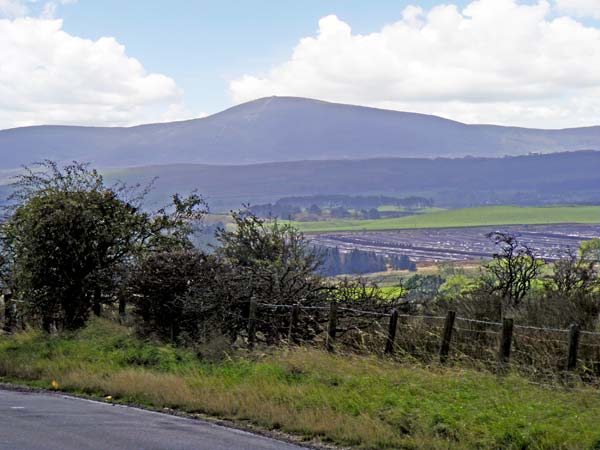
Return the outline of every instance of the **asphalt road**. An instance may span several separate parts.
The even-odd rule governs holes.
[[[174,450],[306,450],[302,447],[196,420],[183,418],[127,407],[107,404],[53,394],[27,393],[0,390],[0,450]]]

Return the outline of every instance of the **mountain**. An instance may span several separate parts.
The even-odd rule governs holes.
[[[283,197],[337,194],[358,195],[391,195],[395,196],[422,195],[433,198],[437,206],[462,207],[499,204],[534,205],[581,203],[600,204],[600,152],[582,151],[576,152],[496,158],[378,159],[346,161],[308,161],[228,166],[194,165],[171,165],[112,170],[104,172],[109,182],[120,180],[129,183],[148,183],[156,177],[155,188],[150,201],[159,204],[167,201],[169,194],[175,192],[186,193],[196,189],[205,196],[214,211],[226,211],[231,208],[238,208],[244,203],[254,204],[272,202]]]
[[[302,98],[272,97],[243,104],[205,118],[179,122],[145,125],[127,128],[110,128],[63,126],[42,126],[18,128],[0,131],[0,171],[43,159],[88,161],[99,167],[117,167],[190,163],[228,165],[306,160],[329,160],[379,158],[487,156],[519,155],[534,152],[544,153],[592,149],[600,149],[600,127],[593,127],[556,130],[545,130],[485,125],[469,125],[433,116],[330,103]]]

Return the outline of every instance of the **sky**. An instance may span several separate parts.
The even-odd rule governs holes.
[[[202,117],[246,101],[273,95],[288,95],[437,115],[465,122],[551,128],[600,125],[600,0],[374,0],[161,0],[0,0],[0,129],[41,124],[119,126]]]

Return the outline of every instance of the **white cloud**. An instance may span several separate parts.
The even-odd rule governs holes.
[[[78,0],[50,0],[43,2],[36,0],[0,0],[0,18],[9,18],[9,19],[31,15],[46,18],[53,18],[59,6],[77,3]]]
[[[0,128],[39,124],[125,125],[160,120],[163,114],[179,118],[189,117],[182,104],[182,93],[173,79],[161,74],[148,73],[139,61],[127,55],[124,47],[111,37],[101,38],[95,41],[79,38],[62,30],[62,21],[53,19],[25,17],[12,20],[0,18],[0,124]]]
[[[578,17],[587,17],[600,19],[600,0],[556,0],[556,7],[559,12],[569,14]]]
[[[544,0],[532,5],[522,4],[515,0],[477,0],[461,10],[456,5],[442,5],[426,11],[414,6],[406,8],[400,20],[368,35],[353,34],[350,25],[333,16],[320,19],[318,35],[303,38],[295,48],[289,60],[260,75],[245,75],[230,82],[229,89],[234,101],[240,102],[271,95],[290,95],[436,114],[464,121],[512,124],[527,126],[556,127],[600,124],[600,29],[584,25],[570,17],[554,17],[551,4]]]
[[[0,18],[5,17],[11,18],[24,16],[29,11],[25,3],[19,0],[0,0]]]

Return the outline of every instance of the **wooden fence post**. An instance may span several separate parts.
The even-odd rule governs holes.
[[[124,297],[120,297],[122,298],[119,298],[118,307],[119,320],[122,324],[125,320],[126,316],[127,301]]]
[[[448,357],[454,324],[456,316],[456,311],[448,311],[445,321],[444,326],[443,334],[442,334],[439,352],[439,359],[442,364],[446,362]]]
[[[389,322],[387,338],[385,348],[385,354],[391,355],[394,350],[394,345],[396,334],[398,318],[398,311],[394,308],[391,313]]]
[[[298,304],[294,304],[291,309],[290,316],[290,321],[288,335],[288,343],[296,343],[297,341],[294,332],[295,329],[299,320],[300,311],[300,307]]]
[[[569,332],[569,344],[567,364],[567,370],[572,371],[576,368],[577,364],[577,356],[579,343],[580,331],[580,327],[576,324],[571,324]]]
[[[337,327],[337,312],[338,306],[336,302],[332,301],[330,305],[329,319],[328,328],[328,333],[327,337],[326,346],[328,351],[333,352],[334,350],[334,345],[336,337]]]
[[[508,365],[510,361],[511,346],[512,344],[513,327],[514,323],[512,318],[504,318],[503,323],[502,334],[500,343],[498,359],[499,363],[499,367],[502,368]]]
[[[12,299],[12,293],[8,291],[4,293],[4,332],[10,334],[14,329],[16,318],[16,310],[15,305]]]
[[[249,302],[248,325],[248,346],[250,350],[254,349],[256,336],[256,302],[253,296]]]

